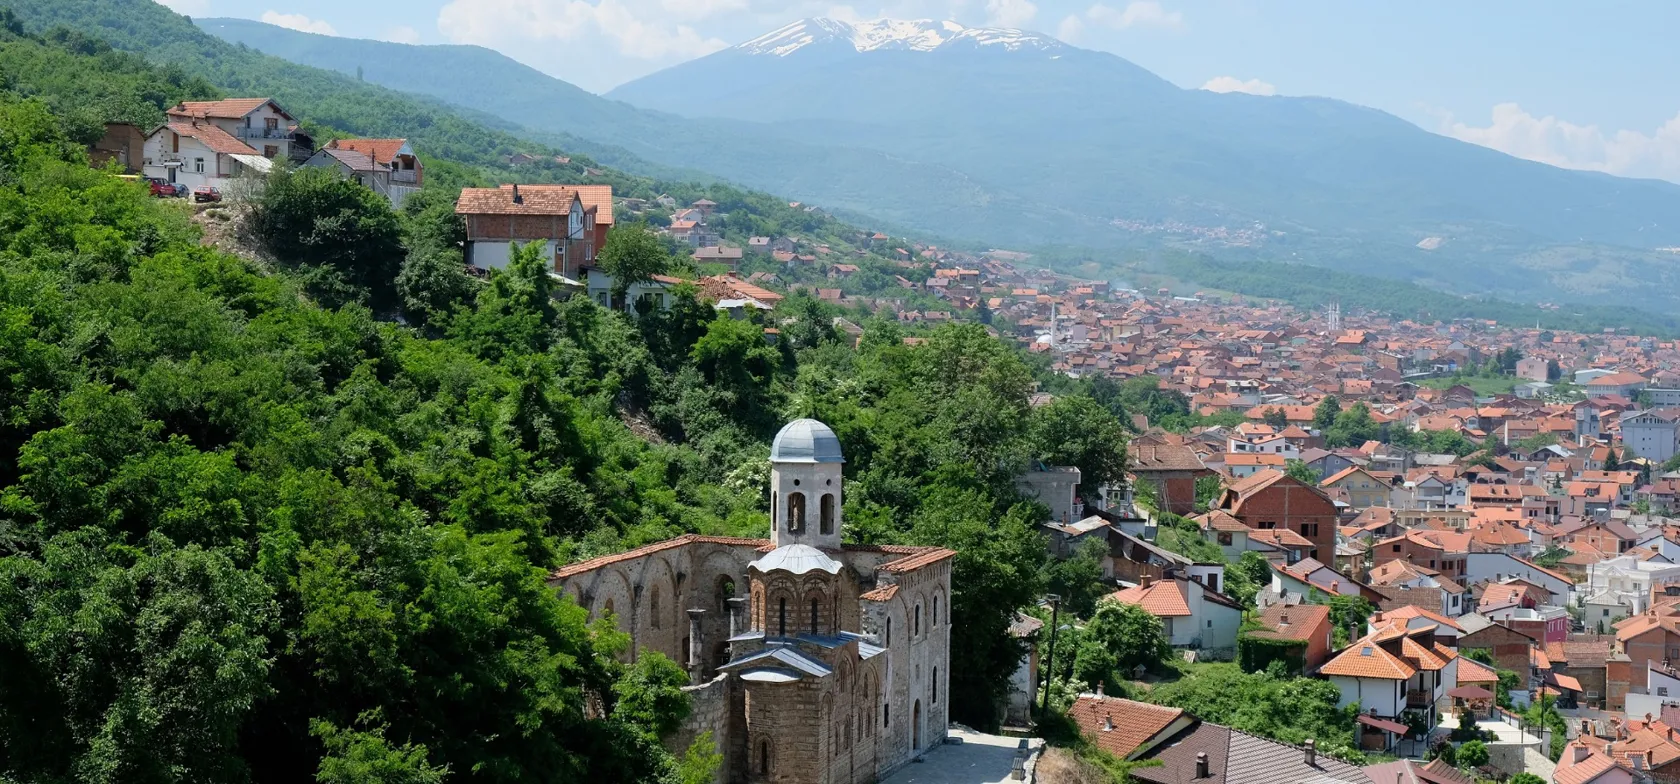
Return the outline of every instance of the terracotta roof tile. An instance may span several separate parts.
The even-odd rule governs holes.
[[[407,139],[376,139],[358,138],[334,140],[328,144],[327,149],[336,149],[357,151],[367,155],[377,162],[388,165],[394,161],[396,155],[407,143]]]
[[[259,154],[256,150],[235,138],[220,128],[209,124],[181,122],[171,122],[167,124],[169,130],[180,135],[196,139],[214,152],[224,154],[234,154],[255,155]]]
[[[271,102],[270,98],[235,98],[212,101],[195,101],[181,102],[167,110],[165,114],[199,118],[236,119],[244,117],[262,106]]]
[[[1106,598],[1128,604],[1138,605],[1151,614],[1160,617],[1179,617],[1191,615],[1186,598],[1180,589],[1178,580],[1158,580],[1146,585],[1140,585],[1109,594]]]
[[[1185,715],[1182,709],[1156,705],[1125,699],[1082,694],[1070,707],[1067,715],[1079,726],[1082,735],[1091,743],[1121,759],[1127,759],[1142,746],[1170,727]]]
[[[768,540],[743,538],[704,536],[696,534],[686,534],[672,539],[619,553],[601,556],[577,563],[562,567],[551,574],[549,580],[560,580],[605,566],[680,547],[692,543],[708,543],[738,546],[748,546],[756,548],[769,544]]]

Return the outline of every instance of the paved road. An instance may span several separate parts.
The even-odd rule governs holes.
[[[953,728],[949,734],[963,739],[963,744],[942,744],[925,753],[921,762],[910,763],[882,782],[882,784],[1005,784],[1011,782],[1009,778],[1021,739],[991,735]],[[1043,741],[1032,739],[1028,741],[1032,748],[1038,748]]]

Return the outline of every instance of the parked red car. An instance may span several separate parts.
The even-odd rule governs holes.
[[[196,203],[211,202],[217,202],[221,201],[223,197],[219,189],[209,186],[201,186],[193,191],[193,198]]]
[[[157,178],[148,178],[150,190],[150,195],[157,197],[167,197],[174,196],[176,193],[174,184],[168,182]]]

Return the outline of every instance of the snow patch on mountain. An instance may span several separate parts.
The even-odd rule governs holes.
[[[780,56],[784,57],[813,44],[840,41],[849,43],[856,51],[899,50],[929,52],[955,45],[997,46],[1010,51],[1028,50],[1051,51],[1065,47],[1060,41],[1038,33],[1006,28],[969,28],[952,21],[882,19],[854,24],[826,18],[811,18],[795,22],[735,47],[750,54]]]

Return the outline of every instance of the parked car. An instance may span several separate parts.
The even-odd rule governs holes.
[[[167,197],[176,195],[175,185],[164,180],[156,178],[147,178],[150,189],[150,195],[157,197]]]
[[[211,202],[217,202],[221,201],[223,197],[219,189],[209,186],[201,186],[193,191],[193,198],[196,203]]]

